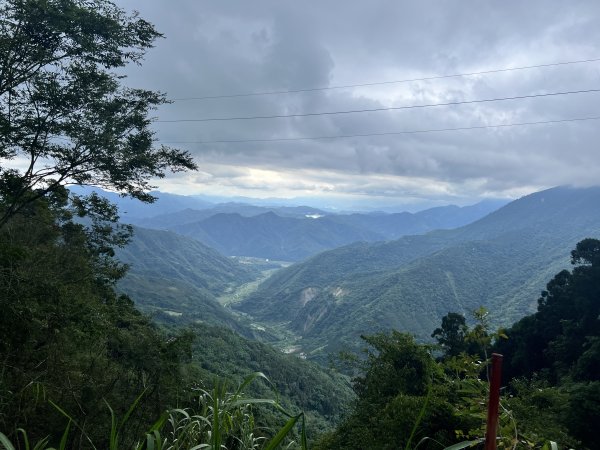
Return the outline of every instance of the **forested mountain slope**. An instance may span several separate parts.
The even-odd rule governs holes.
[[[149,312],[159,310],[177,316],[181,314],[192,315],[197,319],[212,323],[235,324],[230,312],[217,302],[216,298],[226,290],[252,280],[257,276],[256,270],[225,256],[197,241],[168,231],[151,230],[135,227],[132,241],[124,248],[117,250],[117,258],[130,266],[128,273],[119,283],[119,289],[130,296],[141,309]]]
[[[264,398],[271,398],[277,394],[285,408],[292,411],[303,411],[307,414],[309,434],[314,436],[323,432],[334,425],[343,416],[354,397],[348,378],[338,373],[311,362],[301,359],[294,355],[285,354],[267,344],[243,338],[228,329],[201,324],[191,328],[196,338],[193,347],[193,364],[198,368],[199,378],[208,382],[218,377],[231,380],[232,384],[239,383],[252,372],[260,371],[268,377],[273,386],[261,382],[252,384],[249,388],[252,394]]]
[[[421,236],[411,236],[387,243],[353,245],[323,253],[304,262],[282,270],[263,283],[239,308],[263,320],[275,322],[289,322],[289,326],[302,337],[303,349],[308,351],[325,346],[322,351],[334,350],[346,344],[353,345],[361,334],[392,328],[413,332],[425,339],[443,315],[450,311],[468,312],[483,304],[490,310],[496,323],[508,324],[534,309],[532,302],[554,272],[569,264],[568,250],[584,237],[600,235],[600,188],[576,189],[560,187],[530,195],[509,204],[479,221],[456,230],[434,232]]]

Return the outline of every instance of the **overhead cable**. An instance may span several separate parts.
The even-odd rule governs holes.
[[[354,134],[323,136],[300,137],[282,138],[252,139],[230,139],[203,141],[159,141],[159,143],[168,144],[209,144],[232,143],[255,143],[278,142],[315,140],[328,140],[350,138],[384,136],[417,134],[458,131],[486,129],[538,125],[563,123],[568,122],[578,122],[600,120],[600,116],[593,116],[589,117],[538,121],[501,124],[497,124],[449,128],[427,129],[376,133]]]
[[[600,58],[588,59],[569,61],[505,68],[487,70],[453,74],[424,77],[366,83],[307,88],[301,89],[281,90],[231,94],[199,96],[193,97],[184,97],[171,99],[176,102],[181,101],[202,100],[230,98],[275,95],[332,90],[395,84],[452,78],[465,77],[489,74],[541,68],[596,62],[600,61]]]
[[[385,111],[392,111],[436,107],[495,102],[545,97],[560,96],[589,93],[599,93],[600,89],[587,89],[585,90],[567,91],[525,95],[507,97],[458,101],[439,103],[411,105],[392,107],[384,107],[363,109],[336,111],[314,112],[310,113],[284,114],[255,116],[221,117],[190,119],[155,120],[159,123],[203,122],[230,121],[255,120],[306,117],[332,115],[350,114]]]

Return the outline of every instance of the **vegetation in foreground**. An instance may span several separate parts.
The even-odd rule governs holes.
[[[57,191],[29,204],[25,214],[16,214],[0,231],[0,371],[0,430],[18,445],[26,446],[25,442],[60,445],[70,448],[131,448],[154,439],[166,448],[189,448],[181,443],[184,429],[187,442],[214,444],[218,428],[228,448],[271,448],[270,443],[290,439],[302,442],[308,434],[330,428],[351,396],[344,378],[260,344],[247,341],[230,331],[198,324],[191,328],[160,328],[134,308],[133,301],[115,292],[115,283],[126,270],[111,258],[111,246],[127,241],[127,229],[106,222],[97,223],[90,228],[74,222],[66,191]],[[254,370],[253,366],[264,368],[273,382],[262,376],[251,385],[243,379]],[[241,388],[232,391],[216,378],[225,375],[232,386],[240,382]],[[296,425],[306,419],[299,406],[307,412],[310,426],[297,429]],[[280,398],[274,395],[274,387],[282,393]],[[118,434],[118,447],[112,442]],[[280,427],[287,431],[279,436]]]
[[[508,386],[503,393],[499,448],[542,448],[552,440],[562,448],[599,449],[597,431],[590,424],[600,423],[600,240],[585,239],[571,252],[574,270],[560,272],[551,280],[538,302],[538,312],[526,317],[507,330],[490,334],[487,311],[475,311],[475,325],[470,329],[462,315],[449,313],[432,335],[438,341],[440,356],[436,361],[432,347],[416,343],[413,337],[403,333],[380,334],[364,338],[370,347],[364,360],[350,359],[351,366],[357,369],[354,387],[357,397],[351,412],[334,432],[321,437],[315,449],[385,449],[412,448],[417,445],[422,449],[439,449],[462,440],[478,443],[484,437],[485,407],[487,395],[486,362],[493,349],[503,354],[505,365],[503,385]]]

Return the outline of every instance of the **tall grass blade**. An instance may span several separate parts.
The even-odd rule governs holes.
[[[460,450],[468,447],[475,446],[475,445],[483,442],[483,439],[476,439],[478,440],[468,441],[464,441],[450,446],[443,449],[444,450]]]
[[[305,415],[302,413],[289,419],[287,423],[282,427],[273,439],[267,445],[264,450],[274,450],[277,446],[281,444],[281,443],[298,421],[298,420]]]
[[[106,405],[110,412],[111,418],[111,428],[109,446],[109,450],[118,450],[118,442],[117,431],[116,418],[113,410],[108,402],[104,399]]]
[[[214,388],[213,395],[213,416],[212,439],[212,446],[213,450],[220,450],[221,446],[221,426],[220,422],[219,393],[219,384]]]
[[[250,384],[257,378],[261,378],[265,380],[271,385],[271,383],[267,376],[264,373],[260,372],[254,372],[246,377],[240,386],[239,386],[234,395],[237,398],[249,384]]]
[[[301,444],[302,450],[308,450],[307,438],[306,433],[306,428],[305,417],[303,413],[302,416],[302,420],[301,439]]]
[[[30,446],[29,441],[27,434],[25,430],[21,428],[19,428],[18,430],[17,428],[17,433],[19,433],[22,435],[25,447],[25,450],[30,450]]]
[[[157,421],[152,425],[148,431],[148,433],[153,433],[153,432],[161,430],[166,422],[167,422],[169,415],[169,414],[166,410]]]
[[[410,450],[413,439],[421,422],[422,421],[432,395],[432,388],[430,383],[428,387],[427,394],[425,400],[413,427],[405,448],[405,450]]]
[[[118,430],[120,431],[125,424],[128,420],[133,412],[137,407],[143,396],[145,395],[147,389],[146,387],[134,401],[131,405],[128,410],[119,424]]]
[[[7,436],[0,432],[0,443],[4,448],[6,450],[15,450],[15,448],[10,441]]]
[[[146,440],[146,450],[155,450],[155,444],[154,446],[155,440],[155,436],[148,434]]]
[[[70,430],[71,424],[72,423],[69,419],[69,421],[62,436],[59,446],[59,450],[65,450],[67,445],[67,441]]]

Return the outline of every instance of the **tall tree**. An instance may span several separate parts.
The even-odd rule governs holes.
[[[10,432],[23,425],[39,437],[62,430],[65,419],[44,400],[51,399],[70,413],[80,426],[81,436],[103,438],[104,425],[111,420],[104,399],[122,416],[134,398],[144,391],[144,408],[138,412],[137,426],[146,427],[165,407],[174,406],[181,397],[182,360],[188,357],[189,336],[168,338],[136,310],[130,300],[115,293],[114,284],[123,273],[123,267],[112,260],[113,246],[125,243],[129,230],[112,226],[117,219],[116,208],[96,195],[68,199],[67,184],[89,184],[101,186],[144,201],[152,201],[150,179],[164,176],[167,170],[179,171],[196,168],[188,152],[155,145],[150,112],[166,101],[164,94],[126,87],[116,70],[131,62],[138,64],[159,34],[151,24],[134,14],[129,15],[108,0],[2,0],[0,6],[0,429]],[[85,226],[72,220],[73,214],[89,217]],[[132,439],[138,429],[127,430]]]
[[[600,347],[598,343],[600,336],[600,240],[587,238],[578,243],[571,253],[571,262],[575,267],[571,272],[564,270],[557,274],[548,284],[538,301],[538,310],[535,314],[525,317],[507,330],[508,340],[497,342],[497,349],[508,357],[505,366],[506,376],[528,376],[535,372],[544,372],[552,382],[566,376],[585,381],[600,381]]]
[[[187,152],[162,146],[156,146],[150,118],[150,112],[167,100],[162,93],[123,86],[123,78],[114,71],[130,62],[140,63],[146,51],[160,35],[151,24],[135,15],[129,15],[108,0],[5,0],[0,6],[0,227],[29,203],[62,185],[71,184],[91,184],[111,189],[145,201],[154,200],[148,193],[151,178],[164,176],[167,169],[174,171],[194,169],[195,165]]]

